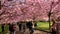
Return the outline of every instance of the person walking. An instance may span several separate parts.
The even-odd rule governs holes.
[[[34,30],[32,26],[33,26],[32,22],[27,22],[26,26],[27,24],[27,28],[29,28],[30,34],[33,34]]]

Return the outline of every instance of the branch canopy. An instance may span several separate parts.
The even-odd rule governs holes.
[[[60,9],[59,11],[60,5],[60,3],[57,4],[58,1],[55,2],[55,1],[49,0],[14,0],[10,1],[6,0],[7,1],[2,0],[4,1],[0,0],[4,3],[2,3],[3,6],[1,10],[2,12],[0,14],[0,22],[3,23],[10,23],[22,21],[40,21],[45,20],[43,21],[48,21],[49,17],[48,19],[48,13],[46,13],[50,11],[50,9],[53,13],[52,15],[53,17],[56,16],[58,14],[59,16],[60,13]],[[53,5],[50,3],[54,2],[53,4]],[[52,7],[52,11],[51,9],[51,5]],[[53,7],[54,5],[54,9]],[[5,11],[5,12],[4,13],[4,11]]]

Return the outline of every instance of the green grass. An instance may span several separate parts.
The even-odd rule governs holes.
[[[0,34],[7,34],[8,31],[8,27],[10,26],[6,25],[4,27],[4,32],[2,32],[1,23],[0,26]]]
[[[40,30],[49,30],[49,22],[37,22],[37,27],[36,28]]]

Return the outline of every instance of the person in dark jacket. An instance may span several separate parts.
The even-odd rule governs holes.
[[[33,34],[34,30],[32,27],[33,26],[32,22],[27,22],[26,26],[27,24],[27,28],[29,28],[30,32],[30,34]]]
[[[13,34],[14,33],[13,24],[9,24],[9,28],[10,34]]]
[[[21,30],[21,26],[22,26],[21,22],[17,22],[17,23],[19,30],[20,32]]]
[[[17,23],[19,28],[19,31],[21,31],[21,26],[22,26],[21,22],[19,23]]]
[[[2,32],[4,32],[4,25],[6,24],[2,24]]]
[[[19,27],[19,31],[21,31],[25,32],[25,24],[23,22],[19,22],[18,25]],[[23,30],[22,31],[22,29],[23,29]]]

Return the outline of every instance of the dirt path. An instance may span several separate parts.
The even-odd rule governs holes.
[[[43,32],[45,31],[34,30],[34,33],[32,34],[49,34],[51,33]],[[29,33],[28,29],[25,33],[25,34],[29,34]]]
[[[35,29],[33,34],[51,34],[46,32],[45,32],[37,30],[36,31]],[[14,34],[29,34],[29,30],[28,29],[23,33],[19,32],[19,31],[16,33]]]
[[[44,32],[42,31],[36,30],[35,29],[34,34],[49,34],[51,33]]]

